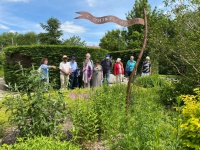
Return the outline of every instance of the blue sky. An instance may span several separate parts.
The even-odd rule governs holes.
[[[61,28],[64,34],[62,38],[65,39],[70,37],[74,35],[80,36],[82,40],[85,40],[88,46],[98,46],[101,39],[105,34],[109,30],[121,28],[120,26],[113,23],[109,23],[98,25],[84,19],[80,19],[76,20],[73,18],[80,16],[74,12],[84,11],[88,11],[95,16],[99,17],[107,15],[113,15],[117,16],[122,19],[126,18],[125,14],[132,9],[134,4],[134,0],[0,0],[0,34],[4,32],[14,32],[25,33],[29,31],[32,31],[36,33],[44,32],[38,23],[42,23],[46,24],[46,21],[51,17],[55,17],[61,21]],[[163,6],[162,0],[148,0],[153,9],[156,6],[162,10]]]

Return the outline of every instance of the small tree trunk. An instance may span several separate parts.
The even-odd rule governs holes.
[[[147,22],[147,18],[146,11],[145,9],[143,10],[144,16],[144,24],[145,22],[144,26],[145,30],[144,35],[143,45],[140,53],[135,66],[133,71],[130,76],[128,83],[126,94],[126,113],[128,114],[129,105],[130,101],[131,87],[131,83],[132,83],[138,67],[140,61],[143,55],[144,51],[146,47],[147,39],[147,31],[148,33],[147,29],[148,31]]]

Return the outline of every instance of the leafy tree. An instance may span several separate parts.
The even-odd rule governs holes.
[[[18,35],[19,35],[16,31],[15,33],[11,32],[5,32],[1,34],[0,37],[0,45],[3,45],[4,47],[14,45],[16,45],[15,41],[16,41]]]
[[[131,26],[127,28],[127,33],[126,40],[129,49],[140,49],[143,41],[143,35],[144,29],[142,25],[140,25],[136,24],[136,25]],[[143,9],[145,8],[147,12],[148,15],[149,13],[151,8],[149,4],[148,5],[148,0],[136,0],[132,10],[126,14],[126,15],[127,20],[132,20],[134,18],[144,18],[143,13]]]
[[[36,33],[32,32],[28,32],[24,34],[19,34],[16,39],[17,46],[18,45],[30,45],[37,44],[39,40],[38,37],[38,35]]]
[[[106,49],[110,51],[116,51],[125,50],[127,47],[126,40],[125,42],[125,37],[123,33],[123,31],[120,31],[119,29],[117,30],[108,31],[102,39],[100,39],[100,44],[98,45],[102,48]]]
[[[20,34],[16,32],[15,33],[11,32],[5,32],[1,34],[0,37],[0,45],[3,45],[4,47],[14,45],[30,45],[37,44],[38,42],[38,35],[36,33],[32,32],[28,32],[24,34]]]
[[[47,32],[45,33],[40,33],[39,35],[39,39],[41,44],[61,44],[61,40],[59,40],[60,38],[63,34],[62,30],[60,30],[61,23],[60,22],[58,19],[52,17],[52,19],[51,17],[48,21],[47,19],[47,25],[40,23],[41,27]]]
[[[65,40],[63,43],[63,44],[73,46],[86,47],[86,43],[84,39],[83,42],[79,36],[73,36],[71,37],[70,38]]]
[[[199,46],[200,40],[200,27],[199,29],[200,23],[200,13],[199,9],[200,7],[200,3],[199,1],[189,0],[181,1],[177,3],[172,0],[169,0],[165,1],[166,6],[170,8],[169,15],[170,13],[171,18],[173,18],[175,35],[173,37],[170,42],[170,47],[169,45],[168,53],[172,53],[176,60],[180,62],[181,62],[181,66],[185,67],[184,68],[180,67],[180,63],[179,64],[173,63],[174,66],[180,74],[181,74],[186,78],[184,79],[189,79],[192,84],[195,85],[199,85],[200,83],[200,69],[199,62],[200,50]],[[166,56],[168,60],[173,62],[171,58]]]

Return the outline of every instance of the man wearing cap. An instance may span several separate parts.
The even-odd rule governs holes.
[[[69,77],[70,81],[68,82],[70,82],[69,87],[71,89],[75,89],[73,88],[78,87],[78,78],[77,74],[78,68],[77,62],[75,61],[76,59],[73,55],[70,62],[69,62],[71,69],[71,73]]]
[[[67,62],[68,57],[65,55],[63,55],[63,61],[60,63],[59,67],[60,71],[60,75],[61,89],[64,89],[68,87],[69,77],[69,76],[71,72],[71,67],[69,63],[70,62]]]
[[[105,58],[105,60],[104,58],[101,62],[101,65],[103,69],[103,74],[104,80],[106,78],[107,83],[109,84],[110,82],[110,70],[112,66],[112,63],[110,59],[110,55],[108,53]]]
[[[151,75],[151,67],[150,58],[148,55],[146,58],[146,61],[144,62],[143,63],[141,71],[142,72],[141,74],[142,78],[143,76],[147,76]]]

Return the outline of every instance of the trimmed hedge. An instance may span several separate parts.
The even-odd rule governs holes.
[[[97,59],[101,60],[102,59],[103,59],[108,52],[107,50],[101,49],[88,48],[78,47],[71,47],[64,45],[36,45],[32,46],[20,46],[8,47],[4,49],[5,53],[4,74],[6,83],[9,84],[13,85],[16,83],[18,86],[23,79],[24,81],[24,79],[21,74],[19,62],[20,62],[24,69],[26,73],[29,73],[32,68],[33,64],[36,70],[40,66],[40,62],[41,58],[46,57],[49,61],[48,65],[56,65],[57,69],[56,70],[52,69],[50,69],[50,80],[51,82],[54,78],[55,79],[57,84],[57,89],[60,85],[59,68],[59,64],[62,60],[62,55],[67,55],[68,57],[75,56],[79,67],[82,67],[82,62],[84,61],[86,53],[90,53],[93,61]]]
[[[117,58],[121,58],[122,63],[123,63],[125,69],[127,61],[130,60],[130,56],[134,56],[134,60],[137,61],[139,54],[141,50],[122,50],[124,51],[120,51],[110,52],[110,54],[112,58],[112,60],[113,58],[115,62]],[[143,60],[144,62],[146,57],[149,53],[148,51],[144,51],[143,57],[142,58],[138,67],[138,72],[139,74],[142,66]]]

